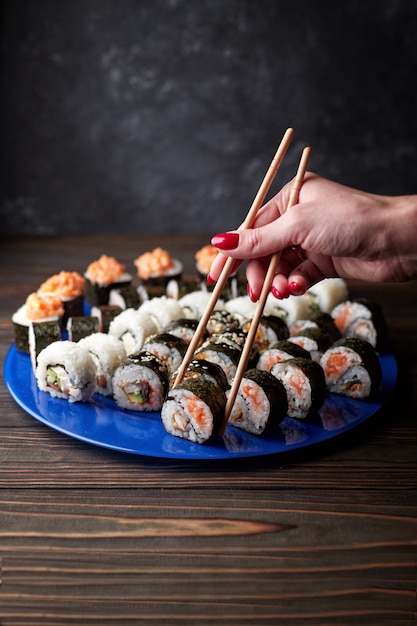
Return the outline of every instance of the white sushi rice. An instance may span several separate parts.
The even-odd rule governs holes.
[[[122,364],[116,368],[112,378],[113,396],[116,404],[122,408],[137,411],[160,411],[164,400],[164,387],[158,374],[148,367],[143,364],[127,363],[129,364]]]
[[[158,328],[156,323],[152,316],[147,314],[140,309],[136,309],[128,308],[117,315],[110,324],[108,334],[122,340],[127,354],[128,355],[134,354],[140,350],[147,337],[157,332]]]
[[[274,364],[270,371],[276,378],[282,382],[285,388],[288,402],[288,416],[300,419],[305,418],[310,410],[312,404],[311,387],[309,379],[299,368],[294,366],[289,362],[284,361]],[[296,386],[293,384],[296,380]],[[301,390],[299,389],[301,385]]]
[[[170,434],[197,443],[204,443],[213,434],[213,415],[209,406],[202,400],[196,397],[192,391],[185,389],[179,387],[171,390],[167,399],[162,406],[161,417],[165,430]],[[194,408],[197,408],[198,420],[194,419],[193,413],[187,409],[187,401],[192,400]]]
[[[320,311],[330,313],[334,307],[348,298],[348,287],[346,281],[341,278],[325,278],[317,283],[307,291],[307,295],[311,297]]]
[[[58,341],[50,344],[39,353],[36,371],[36,378],[40,390],[48,392],[51,396],[66,399],[70,402],[88,401],[96,389],[96,368],[93,360],[88,350],[77,343],[69,341]]]
[[[229,423],[234,426],[251,433],[257,435],[261,434],[265,429],[270,411],[270,404],[266,394],[262,387],[252,380],[248,378],[243,377],[234,403],[229,418]],[[230,396],[230,390],[227,390],[226,396]]]
[[[184,314],[183,308],[178,300],[165,296],[155,297],[143,302],[138,311],[143,315],[147,315],[153,320],[157,327],[157,330],[160,331],[172,321],[183,318]]]
[[[103,333],[94,333],[78,341],[78,345],[87,348],[92,357],[96,367],[97,392],[103,395],[107,396],[112,394],[112,377],[115,370],[124,360],[127,356],[123,341],[113,336]]]
[[[304,295],[297,296],[291,295],[287,298],[282,300],[278,300],[270,293],[267,298],[264,310],[264,314],[274,314],[278,310],[278,314],[285,320],[288,326],[289,326],[299,319],[308,319],[311,315],[312,311],[309,298]]]
[[[326,352],[324,352],[320,360],[320,364],[324,372],[327,387],[331,387],[337,384],[337,382],[344,373],[355,365],[362,365],[362,360],[359,354],[350,348],[343,346],[330,347]],[[344,363],[343,368],[336,371],[335,367],[329,368],[329,362],[335,354],[339,354],[343,356]]]
[[[310,353],[311,359],[317,363],[319,363],[321,358],[322,354],[318,347],[317,341],[309,337],[301,336],[297,336],[295,337],[291,337],[287,340],[303,348]]]
[[[356,352],[348,347],[338,346],[327,350],[322,356],[320,360],[320,364],[324,371],[327,387],[330,392],[355,398],[362,399],[367,398],[371,392],[372,383],[369,372],[364,368],[361,356]],[[329,368],[328,362],[335,353],[343,355],[344,359],[343,366],[336,371],[334,367]]]
[[[182,317],[193,319],[199,319],[203,316],[211,297],[211,292],[199,290],[188,293],[178,300],[178,302],[183,311]],[[219,310],[224,308],[224,300],[219,299],[216,304],[214,310]]]

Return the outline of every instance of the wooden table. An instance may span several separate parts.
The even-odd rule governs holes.
[[[390,340],[398,361],[399,379],[392,400],[374,417],[345,437],[300,453],[229,462],[194,462],[163,460],[120,453],[82,443],[48,428],[25,413],[11,398],[2,380],[0,390],[0,554],[1,564],[0,625],[163,624],[308,625],[413,624],[416,610],[417,482],[417,283],[387,286],[350,283],[351,296],[367,295],[382,303],[389,325]],[[179,237],[86,237],[2,239],[0,273],[1,313],[1,364],[14,338],[10,316],[45,278],[62,269],[83,271],[89,262],[106,252],[129,265],[139,253],[161,244],[185,262],[186,272],[193,269],[193,252],[206,242],[203,238]]]

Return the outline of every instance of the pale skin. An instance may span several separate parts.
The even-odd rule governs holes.
[[[208,280],[213,283],[218,280],[227,255],[239,260],[247,259],[248,292],[253,302],[259,298],[271,255],[279,251],[281,255],[271,287],[272,294],[283,299],[291,294],[300,295],[326,276],[382,282],[403,282],[417,278],[417,195],[401,196],[390,196],[378,195],[356,190],[323,178],[311,172],[307,172],[299,195],[299,202],[287,210],[292,181],[288,183],[268,202],[259,210],[251,229],[231,231],[214,236],[211,243],[218,248],[220,253],[212,264]]]

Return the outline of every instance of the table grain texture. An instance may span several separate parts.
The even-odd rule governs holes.
[[[399,377],[393,396],[377,415],[341,438],[292,454],[234,461],[188,462],[129,455],[91,446],[49,429],[25,413],[11,398],[1,376],[0,399],[0,625],[203,625],[287,625],[294,626],[415,625],[416,609],[417,498],[417,283],[383,285],[349,282],[351,296],[367,295],[382,304],[388,322],[390,343],[398,361]],[[185,263],[185,272],[192,273],[194,252],[208,241],[202,237],[104,236],[0,239],[0,348],[1,366],[13,339],[11,315],[43,280],[62,269],[83,272],[88,264],[102,253],[113,255],[130,267],[135,256],[160,244]]]

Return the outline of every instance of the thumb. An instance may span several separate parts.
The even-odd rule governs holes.
[[[295,243],[290,241],[286,233],[286,214],[273,222],[261,227],[250,229],[230,231],[213,236],[211,240],[212,245],[221,251],[226,252],[228,256],[240,259],[248,259],[266,257],[271,255]]]

